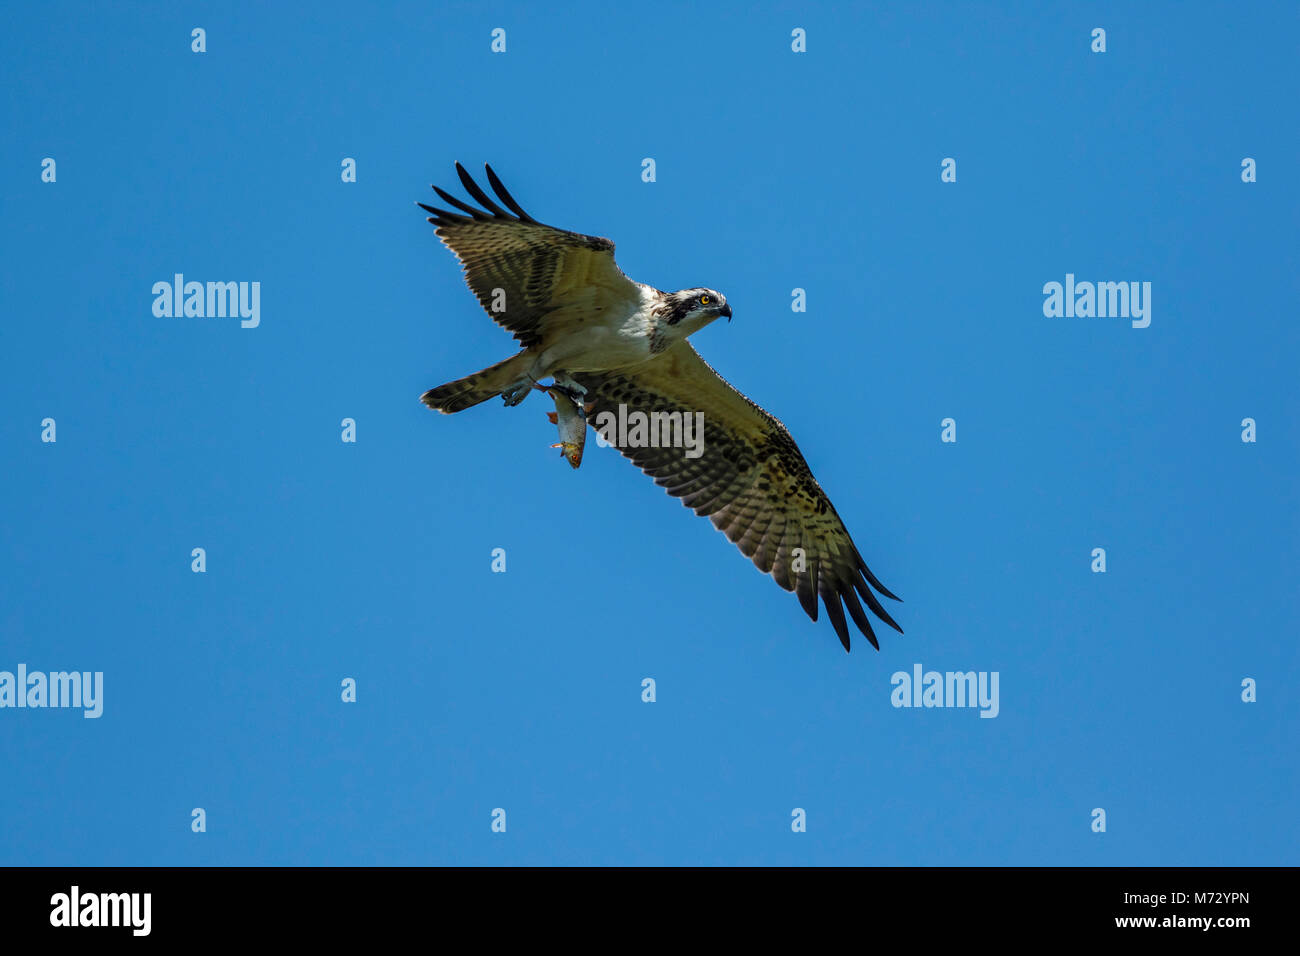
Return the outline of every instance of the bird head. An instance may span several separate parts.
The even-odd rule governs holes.
[[[732,314],[731,308],[722,294],[712,289],[698,287],[667,294],[664,310],[667,325],[682,337],[688,336],[722,316],[730,321]]]

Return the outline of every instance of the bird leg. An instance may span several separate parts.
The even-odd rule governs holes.
[[[514,382],[502,391],[501,395],[506,406],[512,407],[518,405],[525,399],[536,383],[534,379],[529,376],[524,376]]]
[[[573,402],[581,408],[584,404],[584,400],[588,390],[565,373],[561,371],[552,373],[554,386],[566,392]]]

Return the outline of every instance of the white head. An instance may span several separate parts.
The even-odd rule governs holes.
[[[664,304],[658,312],[666,321],[666,325],[683,338],[692,334],[720,317],[725,317],[730,321],[733,314],[725,296],[715,290],[698,287],[665,294]]]

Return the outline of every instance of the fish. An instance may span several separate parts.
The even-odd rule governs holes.
[[[587,429],[586,410],[574,401],[568,390],[555,386],[535,385],[537,389],[550,395],[555,403],[556,411],[547,413],[548,421],[558,426],[560,441],[552,445],[553,448],[560,448],[562,455],[574,469],[580,468],[582,459]]]

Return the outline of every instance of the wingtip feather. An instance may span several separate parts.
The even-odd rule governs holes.
[[[850,638],[844,611],[838,594],[832,588],[827,588],[822,591],[822,599],[835,631],[846,651],[850,651]]]
[[[852,587],[842,590],[841,595],[853,621],[875,649],[879,652],[880,648],[869,618],[864,611]]]
[[[536,222],[522,208],[505,187],[490,165],[485,163],[485,170],[491,187],[498,196],[523,222]]]
[[[508,217],[507,213],[494,201],[481,188],[464,167],[457,163],[457,172],[464,188],[468,191],[473,199],[486,209],[499,216]]]

